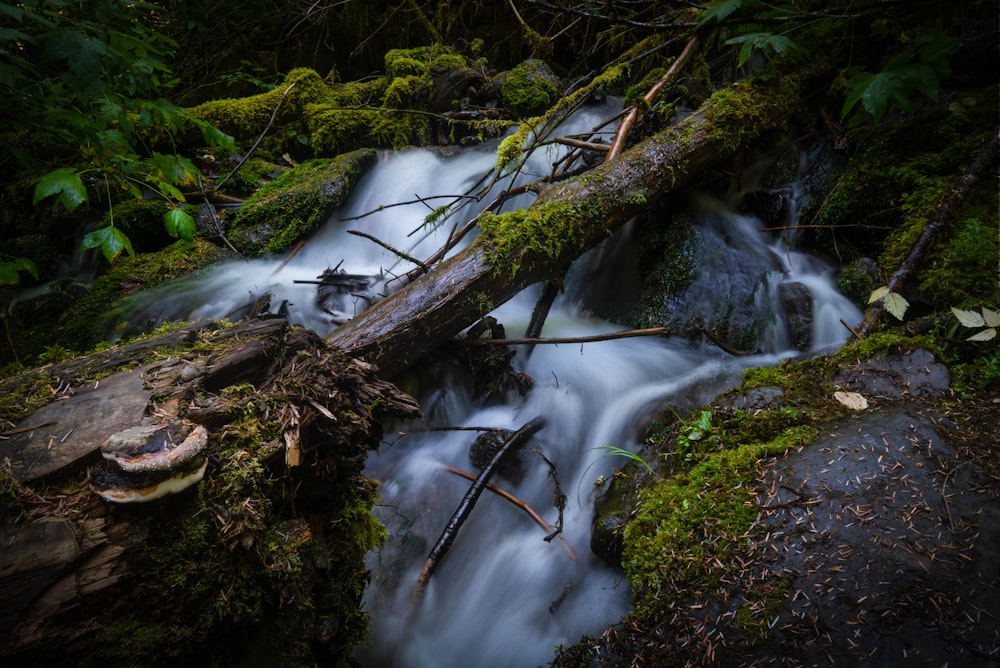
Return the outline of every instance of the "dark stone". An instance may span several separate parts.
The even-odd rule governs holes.
[[[848,390],[858,392],[869,397],[899,399],[906,396],[919,397],[930,397],[939,396],[948,390],[950,379],[947,367],[936,361],[931,353],[923,348],[909,353],[890,353],[857,364],[841,372],[835,379],[836,384]]]
[[[813,315],[812,296],[807,286],[798,282],[781,283],[778,287],[779,300],[783,309],[788,326],[791,344],[796,350],[804,351],[810,348]]]
[[[470,448],[469,459],[473,466],[480,470],[485,468],[507,440],[515,433],[505,429],[499,429],[484,432],[475,438]],[[523,479],[526,468],[520,452],[515,450],[507,453],[503,460],[496,469],[496,475],[516,484]]]

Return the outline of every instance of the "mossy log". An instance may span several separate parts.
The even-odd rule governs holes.
[[[824,77],[816,70],[783,76],[760,76],[719,91],[687,119],[648,138],[590,172],[544,189],[530,208],[495,216],[486,213],[478,222],[482,233],[473,244],[331,333],[326,340],[353,355],[361,355],[378,364],[387,378],[401,371],[528,286],[542,280],[558,280],[572,261],[605,239],[655,199],[674,192],[764,133],[781,127],[796,113]]]
[[[231,324],[201,323],[25,373],[2,384],[4,429],[0,445],[0,661],[6,665],[245,665],[267,655],[280,665],[334,664],[348,654],[367,627],[359,603],[368,579],[363,558],[385,535],[369,511],[376,500],[375,484],[360,473],[369,449],[378,448],[385,421],[420,415],[415,401],[378,378],[376,368],[328,346],[318,336],[275,317]],[[110,503],[95,492],[100,471],[111,465],[101,454],[108,437],[140,424],[167,421],[204,426],[209,436],[201,459],[205,477],[195,486],[148,503]],[[301,466],[287,465],[287,451],[294,448]],[[120,470],[125,486],[145,485]]]

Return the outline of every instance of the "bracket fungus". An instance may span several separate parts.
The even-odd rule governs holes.
[[[198,425],[187,427],[181,423],[150,423],[128,428],[110,436],[100,449],[105,460],[93,467],[91,479],[94,491],[104,499],[115,503],[146,502],[179,492],[199,482],[203,477],[207,467],[207,460],[202,454],[208,443],[208,433],[205,427]]]

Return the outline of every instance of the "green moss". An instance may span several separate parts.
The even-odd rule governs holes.
[[[425,78],[413,75],[395,77],[385,91],[384,100],[384,106],[392,108],[404,108],[417,102],[418,98],[429,90],[430,82]]]
[[[575,108],[584,99],[609,87],[617,85],[628,73],[628,65],[612,65],[585,86],[564,97],[558,98],[555,104],[541,116],[523,119],[517,131],[504,139],[497,148],[497,168],[500,172],[513,168],[519,161],[525,143],[535,128],[543,127],[558,120],[562,115]]]
[[[242,252],[249,255],[280,252],[318,229],[327,219],[332,211],[345,200],[356,181],[376,159],[374,150],[359,150],[330,159],[318,159],[301,164],[258,190],[244,203],[227,232],[230,241]]]
[[[643,493],[641,504],[634,519],[625,529],[624,569],[635,592],[636,607],[641,607],[665,600],[668,591],[701,591],[715,584],[724,572],[713,565],[728,563],[730,557],[743,543],[757,513],[754,502],[754,484],[760,474],[760,461],[807,443],[819,434],[815,427],[802,425],[789,428],[768,442],[739,444],[708,455],[688,470],[666,478]]]
[[[583,232],[583,216],[574,206],[562,202],[549,202],[536,207],[494,215],[486,212],[479,220],[482,241],[487,247],[486,259],[494,266],[496,271],[516,275],[520,267],[520,260],[528,253],[536,254],[555,262],[565,257],[568,251],[576,247]]]
[[[276,122],[293,122],[301,116],[306,105],[324,102],[331,99],[330,87],[316,71],[306,68],[299,68],[290,71],[283,82],[268,92],[244,98],[214,100],[199,105],[191,110],[196,117],[206,121],[240,141],[254,140],[267,126],[272,115],[279,106]]]
[[[529,60],[516,66],[508,73],[501,86],[500,94],[506,105],[513,113],[520,117],[528,117],[540,114],[550,108],[560,98],[560,91],[553,76],[544,63],[537,60]]]
[[[714,94],[710,99],[707,108],[710,112],[707,116],[711,123],[710,136],[724,139],[726,149],[732,152],[758,136],[761,128],[773,127],[773,110],[777,108],[792,108],[795,100],[781,101],[774,98],[780,91],[795,88],[778,86],[766,79],[756,77],[727,87]]]

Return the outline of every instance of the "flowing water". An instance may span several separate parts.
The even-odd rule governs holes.
[[[377,511],[392,535],[386,548],[369,558],[374,577],[364,603],[372,618],[371,640],[355,657],[364,667],[535,666],[550,662],[554,645],[575,643],[582,635],[597,633],[629,610],[629,593],[620,573],[603,566],[589,550],[594,501],[600,482],[626,461],[609,453],[608,446],[637,451],[643,421],[662,408],[694,409],[735,383],[746,366],[768,364],[793,354],[778,293],[782,284],[804,284],[812,301],[812,350],[840,345],[847,332],[838,320],[857,323],[861,314],[833,288],[829,268],[817,259],[790,250],[759,230],[761,222],[718,209],[705,216],[704,225],[717,233],[719,253],[752,258],[764,268],[756,294],[760,308],[772,313],[755,357],[733,357],[709,345],[671,338],[631,338],[583,344],[540,345],[515,355],[515,369],[534,381],[528,392],[488,406],[473,401],[462,382],[418,390],[427,418],[370,457],[366,474],[381,481],[382,505]],[[413,267],[371,241],[346,233],[349,228],[364,231],[416,257],[425,257],[443,244],[452,222],[433,231],[422,224],[430,208],[448,200],[432,200],[378,209],[391,203],[466,193],[495,162],[491,146],[446,155],[424,149],[385,153],[326,228],[283,267],[281,258],[236,262],[143,296],[129,305],[134,319],[147,322],[221,316],[236,312],[263,292],[272,293],[272,308],[286,301],[291,320],[325,333],[361,309],[382,290],[385,282]],[[468,451],[481,431],[431,431],[432,427],[518,428],[540,416],[547,422],[521,452],[521,475],[498,476],[492,481],[535,508],[551,526],[559,523],[552,472],[566,498],[559,538],[553,539],[521,509],[488,491],[480,499],[419,597],[414,592],[424,561],[471,483],[444,466],[475,472]],[[579,336],[612,332],[622,328],[588,314],[591,303],[626,305],[635,289],[622,283],[620,272],[600,269],[634,252],[625,229],[616,242],[582,257],[545,323],[543,336]],[[538,292],[531,288],[493,313],[512,337],[523,334]],[[331,267],[342,273],[351,288],[317,301],[313,280]],[[733,263],[723,257],[692,289],[719,289],[735,278],[725,273]],[[571,132],[593,128],[610,113],[602,108],[576,117]],[[526,172],[547,173],[554,153],[534,159]]]

